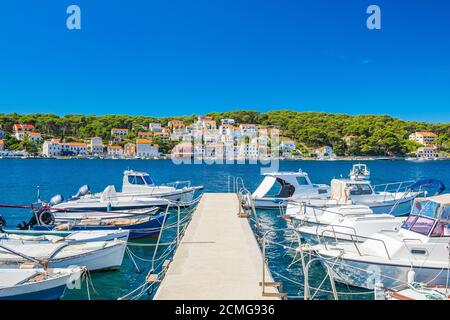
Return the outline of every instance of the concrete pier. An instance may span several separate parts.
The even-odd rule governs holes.
[[[219,300],[236,299],[243,300],[278,299],[278,297],[263,296],[260,284],[262,280],[263,260],[262,254],[247,219],[238,217],[239,204],[236,194],[228,193],[205,193],[202,198],[182,239],[171,263],[153,299],[160,300],[184,300],[188,299],[199,300]],[[264,291],[275,295],[279,291],[274,287],[266,287]],[[265,282],[273,282],[270,273],[266,267]]]

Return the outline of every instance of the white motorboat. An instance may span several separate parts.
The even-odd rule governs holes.
[[[32,260],[35,267],[45,265],[51,268],[65,268],[73,265],[84,266],[90,271],[117,269],[121,266],[127,242],[122,240],[115,239],[110,241],[101,241],[82,243],[76,243],[72,244],[67,242],[45,243],[37,243],[29,242],[17,243],[17,241],[3,241],[0,245],[0,268],[11,268],[29,266]]]
[[[108,241],[116,239],[128,241],[129,234],[129,230],[124,230],[119,229],[115,230],[98,230],[76,231],[66,231],[44,230],[3,230],[0,234],[0,245],[4,243],[16,243],[20,244],[31,243],[58,243],[65,242],[73,244],[74,243],[80,243],[104,241]]]
[[[137,200],[144,201],[149,197],[151,201],[155,198],[168,200],[172,202],[184,203],[188,203],[192,201],[196,191],[202,190],[204,186],[191,186],[191,181],[178,181],[160,185],[156,185],[148,173],[129,170],[125,170],[123,176],[121,192],[116,191],[114,186],[109,186],[101,193],[91,193],[90,189],[87,185],[81,186],[77,193],[77,194],[68,199],[69,202],[80,200],[81,201],[86,200],[99,199],[103,197],[104,193],[108,190],[117,201],[126,202],[134,199]],[[141,208],[143,206],[130,206],[129,209]],[[127,206],[123,206],[122,210],[126,210]]]
[[[372,210],[366,206],[353,205],[328,208],[321,216],[307,216],[300,220],[302,223],[297,225],[296,228],[302,238],[310,244],[316,244],[325,242],[330,243],[338,243],[344,241],[355,241],[360,242],[364,241],[375,233],[384,230],[398,231],[406,217],[397,217],[387,214],[373,214]]]
[[[43,269],[1,269],[0,274],[0,300],[55,300],[62,297],[67,287],[72,289],[76,287],[84,271],[84,268],[75,266],[67,268]]]
[[[167,207],[169,203],[168,200],[161,198],[152,198],[147,196],[133,195],[126,195],[117,193],[114,186],[110,185],[100,194],[91,194],[89,193],[78,197],[74,197],[64,202],[62,196],[58,195],[52,198],[49,204],[53,211],[121,211],[139,209],[146,209],[156,207]]]
[[[330,267],[336,280],[349,285],[370,289],[380,285],[386,288],[392,288],[414,282],[425,283],[431,286],[449,286],[450,277],[448,276],[450,263],[449,252],[450,226],[450,194],[416,199],[411,214],[403,224],[399,231],[381,231],[369,237],[362,243],[355,242],[349,243],[342,243],[332,246],[323,244],[312,247],[322,259],[322,262]]]
[[[176,202],[186,203],[192,201],[196,191],[203,189],[203,186],[191,186],[191,181],[178,181],[160,185],[156,185],[148,173],[129,170],[124,171],[122,186],[122,191],[118,193],[118,196],[128,196],[126,195],[144,196],[154,198],[161,198]]]
[[[295,217],[300,213],[318,216],[331,207],[346,205],[361,205],[369,207],[375,214],[384,213],[388,213],[397,216],[407,215],[410,212],[412,200],[425,193],[422,191],[412,191],[409,187],[414,184],[412,181],[393,183],[392,184],[380,185],[373,187],[369,181],[363,180],[337,179],[331,180],[331,190],[330,197],[326,199],[294,199],[288,202],[286,211],[286,215]],[[395,186],[394,191],[387,191],[391,186]],[[381,189],[384,191],[375,191],[375,188]]]
[[[255,208],[276,209],[286,206],[289,198],[300,199],[326,199],[329,195],[329,186],[322,184],[313,184],[309,178],[307,173],[300,170],[297,172],[282,172],[264,173],[264,178],[262,182],[252,195]],[[267,195],[275,185],[277,183],[281,187],[276,195]]]
[[[371,174],[369,170],[368,169],[366,164],[355,164],[352,166],[352,170],[351,170],[349,175],[350,179],[355,180],[370,180],[370,176]]]

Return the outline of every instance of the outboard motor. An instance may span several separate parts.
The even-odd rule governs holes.
[[[50,199],[49,204],[51,206],[52,206],[62,203],[64,200],[63,196],[59,194],[58,194],[54,196]]]
[[[18,229],[23,230],[28,230],[32,228],[33,226],[38,225],[50,225],[54,224],[55,220],[55,218],[53,214],[49,209],[42,207],[33,209],[32,213],[32,216],[27,224],[25,221],[24,221],[17,226]]]
[[[74,197],[80,198],[78,197],[84,196],[90,193],[90,189],[88,185],[84,185],[80,187],[78,191]]]

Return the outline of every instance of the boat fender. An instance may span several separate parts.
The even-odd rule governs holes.
[[[407,276],[407,283],[410,284],[414,283],[415,277],[415,272],[412,268],[408,271]]]

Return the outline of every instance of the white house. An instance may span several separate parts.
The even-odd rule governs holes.
[[[70,143],[66,143],[62,144],[62,151],[65,152],[76,155],[86,155],[88,154],[88,150],[87,149],[88,145],[86,143],[74,142],[68,142]]]
[[[156,145],[152,145],[152,144],[151,140],[145,139],[137,139],[136,142],[136,156],[140,158],[155,157],[157,157],[159,154],[158,146]]]
[[[100,155],[104,154],[105,148],[101,137],[93,137],[95,138],[91,138],[89,146],[89,151],[94,155]]]
[[[123,148],[121,146],[115,145],[109,145],[107,148],[107,152],[108,156],[113,157],[122,157],[123,155]]]
[[[220,120],[222,125],[226,124],[229,125],[233,125],[235,124],[235,120],[230,118],[226,119],[222,119]]]
[[[412,133],[409,137],[409,140],[411,140],[426,146],[431,145],[438,136],[435,133],[431,132],[414,132],[416,133]]]
[[[438,157],[438,154],[436,152],[436,148],[434,147],[421,147],[416,150],[416,156],[419,158],[434,158]]]
[[[258,131],[257,126],[258,125],[252,124],[240,124],[239,128],[240,128],[242,138],[243,137],[253,137],[257,136]]]
[[[129,131],[128,129],[122,128],[112,128],[111,131],[111,136],[117,136],[124,137],[128,135]]]
[[[316,156],[320,159],[321,158],[334,158],[335,156],[334,151],[333,153],[333,148],[330,146],[325,146],[321,148],[320,148],[315,151]]]
[[[282,141],[280,144],[280,149],[283,151],[295,151],[296,149],[296,147],[295,142],[288,140],[286,141]]]
[[[63,148],[61,142],[60,144],[59,140],[52,140],[50,141],[46,141],[43,143],[42,150],[43,155],[47,157],[51,157],[60,156],[62,153]]]
[[[163,132],[162,127],[160,123],[149,123],[149,126],[148,127],[150,131],[155,132]]]

